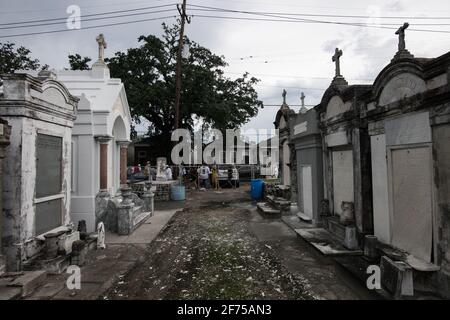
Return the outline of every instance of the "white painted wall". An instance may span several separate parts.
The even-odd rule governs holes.
[[[333,184],[334,206],[334,212],[339,215],[343,214],[342,213],[341,205],[343,201],[350,202],[354,202],[354,192],[353,169],[353,150],[345,150],[341,151],[332,151],[333,171]]]
[[[302,173],[302,185],[303,213],[312,219],[313,219],[313,210],[312,187],[312,167],[310,166],[303,166],[301,167]]]
[[[372,169],[373,206],[374,232],[379,241],[387,244],[391,243],[390,234],[389,199],[388,198],[388,184],[387,161],[385,135],[381,134],[379,135],[371,136],[371,147]]]

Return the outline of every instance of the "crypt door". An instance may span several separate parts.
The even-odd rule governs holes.
[[[427,145],[426,147],[414,147],[395,149],[391,149],[391,171],[392,218],[392,244],[397,247],[404,250],[418,258],[431,262],[433,241],[432,227],[433,223],[432,216],[432,174],[431,151]]]
[[[37,134],[36,143],[36,187],[34,203],[36,208],[35,215],[35,235],[39,235],[62,225],[62,210],[64,194],[62,192],[62,137],[54,136],[43,134]]]
[[[332,161],[333,183],[333,199],[334,213],[340,216],[342,214],[342,210],[341,205],[343,201],[348,202],[354,202],[354,192],[353,169],[353,150],[344,150],[340,151],[332,151]]]
[[[311,166],[301,166],[301,174],[302,198],[303,212],[308,218],[312,219],[313,217],[313,212],[312,189],[312,181]]]

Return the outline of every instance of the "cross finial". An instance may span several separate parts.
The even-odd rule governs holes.
[[[301,97],[300,95],[301,103],[300,113],[306,113],[307,111],[307,109],[305,107],[305,102],[304,104],[305,96],[303,92],[301,92]]]
[[[107,47],[107,43],[106,42],[103,34],[99,34],[96,38],[96,40],[98,44],[98,60],[100,61],[104,61],[104,49],[108,48]]]
[[[285,89],[283,89],[282,98],[283,96],[283,104],[286,104],[286,97],[287,93]]]
[[[399,51],[403,51],[406,49],[405,36],[405,30],[409,27],[409,23],[407,22],[406,22],[395,32],[395,34],[399,35],[399,40],[398,49]]]
[[[335,76],[338,77],[342,76],[341,75],[340,70],[340,58],[343,54],[342,50],[341,50],[337,48],[335,49],[335,53],[332,58],[332,61],[335,62],[336,66]]]

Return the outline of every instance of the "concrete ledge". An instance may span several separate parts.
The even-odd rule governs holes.
[[[7,287],[19,287],[21,290],[21,296],[24,297],[32,293],[35,289],[43,284],[46,280],[47,275],[46,271],[28,271],[30,272],[25,272],[20,276],[15,279],[8,284]]]
[[[280,210],[274,208],[267,203],[263,202],[259,202],[261,203],[257,203],[257,207],[260,212],[265,214],[268,215],[278,215],[281,213]]]
[[[354,255],[362,255],[364,251],[357,249],[359,250],[350,250],[345,248],[331,233],[326,230],[322,228],[310,228],[306,229],[295,229],[295,232],[306,241],[323,254],[329,256]]]

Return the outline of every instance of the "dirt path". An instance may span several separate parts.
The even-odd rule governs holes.
[[[306,244],[301,244],[292,231],[279,220],[265,220],[258,214],[249,200],[249,196],[244,187],[236,190],[197,192],[191,193],[183,211],[178,212],[147,249],[145,259],[113,286],[103,299],[280,299],[353,298],[364,297],[364,290],[352,288],[345,280],[335,275],[335,266],[329,261],[322,261],[306,248]]]

